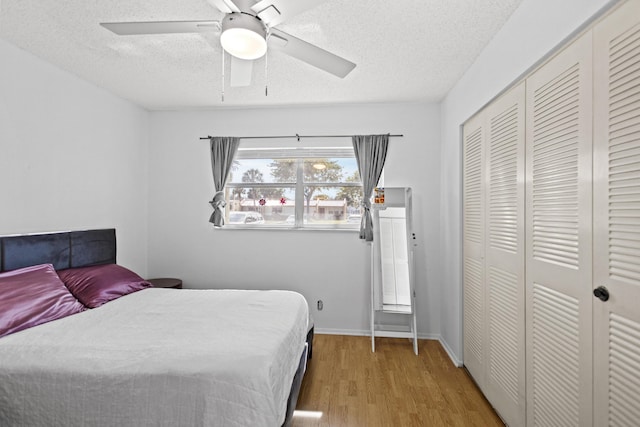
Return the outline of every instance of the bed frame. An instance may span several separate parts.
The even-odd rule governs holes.
[[[50,263],[58,270],[116,263],[116,229],[97,229],[93,230],[74,231],[24,235],[0,236],[0,272],[7,271],[34,265]],[[307,359],[311,357],[314,331],[312,327],[307,334],[307,345],[301,356],[288,399],[286,416],[283,427],[290,426],[292,419],[307,363]]]

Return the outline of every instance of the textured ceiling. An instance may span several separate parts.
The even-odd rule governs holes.
[[[277,51],[269,54],[267,78],[263,59],[256,61],[253,72],[253,83],[249,87],[231,88],[227,79],[224,103],[221,99],[222,75],[221,50],[217,33],[128,36],[118,36],[97,25],[101,22],[128,21],[202,20],[220,20],[224,15],[204,0],[0,0],[0,37],[82,78],[150,110],[188,109],[245,106],[389,102],[440,101],[523,0],[327,0],[279,25],[279,29],[354,62],[358,65],[346,78],[340,79]]]

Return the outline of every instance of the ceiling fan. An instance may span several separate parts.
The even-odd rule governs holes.
[[[336,55],[275,28],[279,24],[291,17],[317,5],[325,0],[248,0],[206,0],[225,15],[221,21],[176,21],[100,23],[100,25],[118,35],[133,35],[179,33],[220,32],[220,41],[224,51],[231,55],[231,86],[248,86],[251,82],[253,60],[257,59],[265,55],[267,48],[280,51],[320,69],[344,79],[354,68],[356,64]]]

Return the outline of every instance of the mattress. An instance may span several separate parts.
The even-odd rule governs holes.
[[[100,307],[0,338],[0,425],[5,426],[220,426],[280,426],[285,420],[287,399],[299,360],[304,348],[308,321],[308,305],[299,293],[284,291],[180,290],[150,288],[119,298]]]

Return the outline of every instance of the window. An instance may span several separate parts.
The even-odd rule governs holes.
[[[230,225],[254,227],[285,228],[358,229],[361,217],[362,187],[350,138],[332,139],[317,138],[309,142],[293,140],[248,139],[241,141],[225,190],[225,197],[227,201],[226,224]]]

